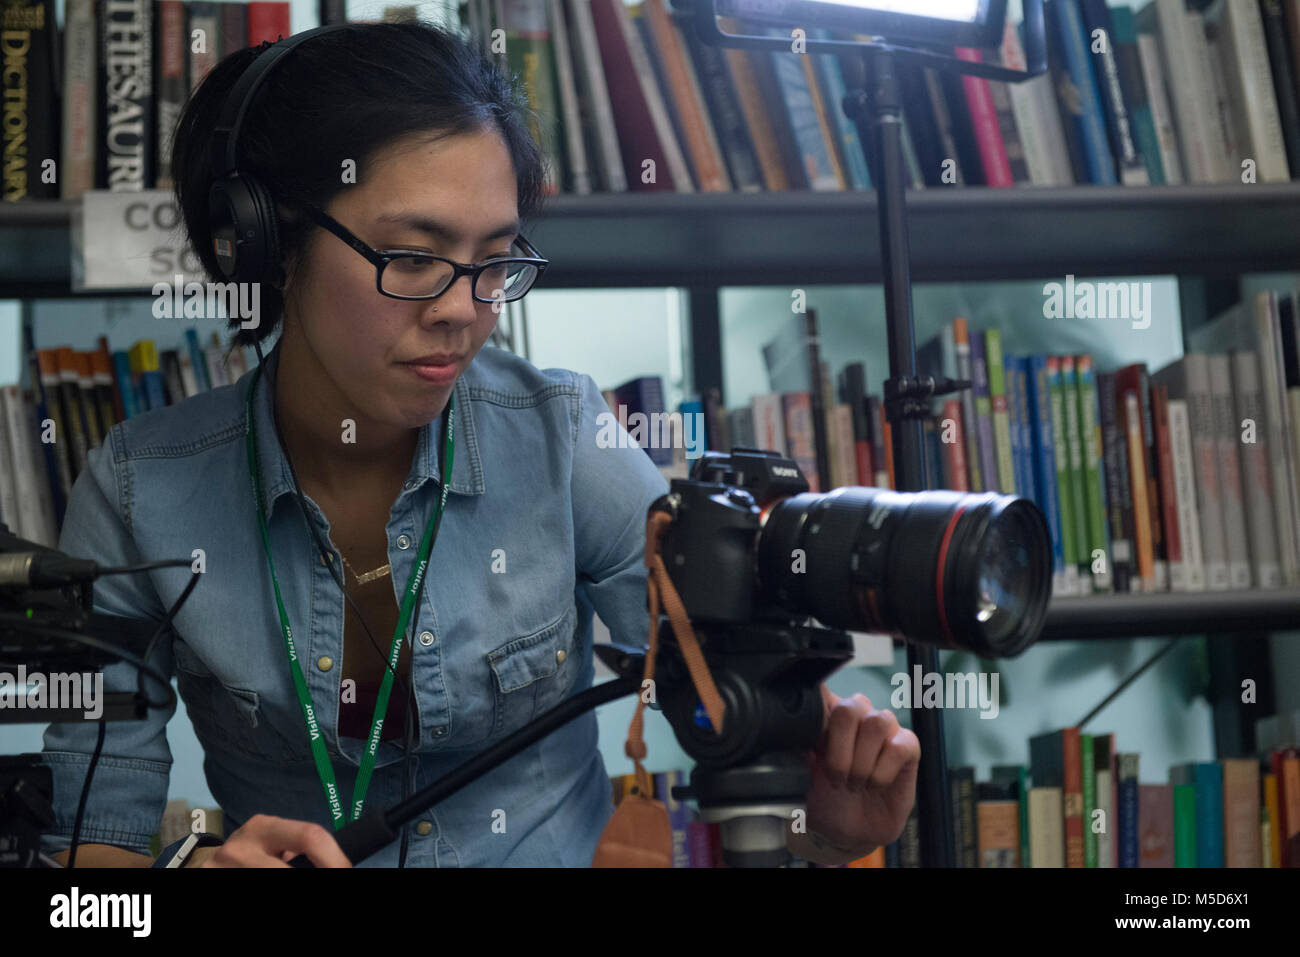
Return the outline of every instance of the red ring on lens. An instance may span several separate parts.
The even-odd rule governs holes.
[[[936,570],[936,593],[939,621],[948,646],[952,649],[956,647],[955,641],[951,632],[946,613],[946,603],[944,599],[944,577],[948,548],[957,523],[966,507],[962,505],[953,514],[946,528],[940,545]]]

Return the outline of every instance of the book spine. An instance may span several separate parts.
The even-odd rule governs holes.
[[[567,191],[585,196],[592,192],[592,178],[583,137],[583,123],[579,107],[575,71],[566,16],[562,0],[546,0],[547,19],[553,45],[556,88],[562,119],[565,166],[568,176]],[[692,96],[699,102],[699,92],[692,73],[690,79]]]
[[[1139,864],[1139,848],[1140,832],[1139,828],[1138,771],[1139,754],[1135,753],[1124,753],[1119,755],[1118,809],[1118,831],[1119,853],[1118,866],[1122,868],[1137,868]]]
[[[974,399],[978,437],[980,466],[984,477],[984,491],[997,491],[1000,485],[989,384],[985,334],[976,330],[970,337]]]
[[[1053,595],[1062,594],[1065,582],[1062,531],[1056,472],[1056,445],[1052,422],[1051,399],[1049,394],[1046,356],[1035,355],[1028,358],[1030,374],[1029,383],[1032,400],[1031,412],[1035,426],[1033,434],[1033,451],[1035,478],[1036,500],[1046,516],[1053,549]]]
[[[1088,548],[1088,521],[1086,479],[1083,461],[1083,438],[1079,414],[1078,387],[1075,358],[1071,356],[1062,356],[1061,361],[1061,376],[1069,460],[1071,508],[1074,524],[1074,536],[1075,550],[1072,558],[1067,557],[1075,566],[1079,587],[1086,595],[1091,589],[1091,563]]]
[[[1073,2],[1056,2],[1048,5],[1056,11],[1056,24],[1059,31],[1069,77],[1073,85],[1080,112],[1075,116],[1090,180],[1095,184],[1118,185],[1114,160],[1110,150],[1096,82],[1089,59],[1089,47],[1079,9]]]
[[[1013,481],[1012,486],[1013,494],[1027,495],[1023,484],[1021,436],[1019,419],[1018,382],[1015,372],[1016,368],[1016,358],[1005,353],[1002,357],[1003,378],[1008,422],[1008,430]]]
[[[144,0],[104,0],[101,4],[101,55],[104,110],[99,114],[105,118],[101,139],[103,171],[97,178],[100,185],[112,191],[141,191],[154,187],[155,171],[152,9]]]
[[[1081,448],[1086,492],[1087,526],[1087,559],[1094,591],[1111,591],[1113,586],[1111,571],[1103,557],[1109,552],[1106,524],[1106,507],[1101,469],[1102,465],[1101,433],[1097,412],[1097,395],[1090,355],[1076,356],[1076,375],[1078,391]]]
[[[961,416],[961,402],[956,399],[946,399],[943,406],[941,436],[945,465],[946,487],[957,491],[970,492],[965,455],[966,441]]]
[[[973,384],[960,392],[963,426],[966,444],[966,458],[969,475],[970,490],[978,492],[987,490],[979,457],[978,420],[976,412],[973,379],[971,344],[965,318],[957,317],[952,322],[956,378]]]
[[[1168,591],[1168,571],[1167,550],[1161,517],[1155,430],[1150,400],[1150,379],[1146,365],[1140,363],[1135,366],[1138,398],[1141,420],[1147,495],[1152,542],[1156,591]]]
[[[1285,303],[1287,316],[1282,315],[1282,304],[1274,292],[1264,291],[1255,298],[1253,312],[1259,355],[1262,396],[1266,414],[1267,436],[1280,555],[1286,584],[1300,584],[1300,504],[1296,487],[1298,460],[1293,453],[1293,433],[1288,426],[1290,418],[1286,352],[1283,348],[1282,329],[1288,327],[1288,340],[1294,330],[1295,302],[1289,296]],[[1300,349],[1291,344],[1291,354],[1300,358]]]
[[[1197,460],[1196,485],[1206,566],[1206,581],[1208,590],[1226,590],[1231,587],[1228,568],[1227,532],[1224,526],[1224,512],[1217,460],[1217,439],[1207,357],[1201,354],[1184,355],[1188,379],[1186,395],[1193,448]]]
[[[1209,379],[1216,445],[1216,459],[1228,554],[1230,589],[1242,589],[1251,587],[1251,568],[1238,448],[1240,436],[1235,419],[1231,361],[1227,354],[1213,354],[1208,356]]]
[[[1154,591],[1156,578],[1153,545],[1150,532],[1151,525],[1150,508],[1145,477],[1145,449],[1142,443],[1141,418],[1139,399],[1135,391],[1126,389],[1122,392],[1124,433],[1127,441],[1126,450],[1128,454],[1130,485],[1133,503],[1135,533],[1136,579],[1141,591]]]
[[[1201,523],[1195,483],[1196,461],[1193,452],[1186,400],[1170,398],[1168,404],[1170,442],[1173,467],[1178,529],[1185,569],[1186,591],[1202,591],[1206,589],[1206,566],[1201,544]]]
[[[879,396],[867,396],[867,406],[868,410],[867,423],[870,430],[870,438],[872,449],[872,462],[874,469],[874,481],[870,484],[879,488],[891,488],[889,473],[889,455],[886,450],[886,435],[882,404]]]
[[[63,54],[64,78],[62,117],[62,156],[60,197],[65,200],[75,200],[96,186],[96,132],[99,119],[97,109],[99,77],[97,73],[95,0],[68,0],[66,5]]]
[[[1257,182],[1287,182],[1291,177],[1280,115],[1269,64],[1269,50],[1259,3],[1224,3],[1221,42],[1226,78],[1233,94],[1232,104],[1236,120],[1242,132],[1239,154],[1233,158],[1235,165],[1248,158],[1254,162]]]
[[[1015,185],[1000,127],[997,112],[989,88],[989,81],[981,78],[963,74],[961,80],[984,173],[984,182],[986,186],[1008,188]],[[959,59],[969,62],[981,62],[981,54],[976,49],[959,47],[954,50]]]
[[[684,133],[684,141],[699,188],[703,191],[730,191],[731,187],[712,128],[712,122],[695,93],[684,52],[679,45],[663,0],[643,0],[641,16],[653,37],[652,44],[664,72],[665,93],[676,108]]]
[[[677,23],[682,39],[693,58],[700,83],[732,181],[739,192],[757,192],[763,189],[762,176],[752,140],[728,73],[722,49],[700,41],[692,25]],[[859,146],[859,155],[865,165],[865,157]]]
[[[1021,475],[1023,479],[1023,495],[1037,502],[1040,497],[1035,481],[1033,435],[1035,428],[1029,381],[1029,366],[1027,357],[1017,357],[1016,364],[1017,400],[1019,411],[1019,424],[1021,439]]]
[[[798,465],[809,485],[811,491],[820,491],[820,477],[818,473],[814,432],[812,418],[812,396],[805,392],[781,394],[780,398],[785,435],[790,449],[790,456]]]
[[[1297,88],[1288,50],[1284,18],[1279,0],[1260,0],[1260,9],[1270,68],[1269,72],[1277,105],[1289,171],[1300,171],[1300,105],[1297,101]]]
[[[1111,544],[1110,557],[1115,592],[1131,591],[1132,543],[1125,530],[1124,516],[1126,486],[1121,484],[1122,469],[1126,467],[1126,459],[1119,454],[1122,448],[1118,414],[1117,414],[1113,373],[1096,373],[1095,386],[1098,397],[1100,426],[1102,431],[1102,452],[1105,469],[1107,516]]]
[[[1077,727],[1063,729],[1062,740],[1064,767],[1063,809],[1065,844],[1065,866],[1069,868],[1082,868],[1086,866],[1084,832],[1083,772],[1080,734]]]
[[[1099,98],[1105,119],[1113,155],[1122,185],[1149,185],[1150,178],[1134,137],[1131,119],[1125,102],[1121,81],[1113,21],[1105,0],[1081,0],[1082,14],[1091,42],[1089,46],[1091,64],[1099,89]]]
[[[1275,505],[1271,487],[1269,456],[1272,452],[1265,424],[1258,356],[1254,351],[1237,350],[1230,354],[1235,411],[1233,424],[1241,427],[1235,438],[1240,438],[1240,459],[1243,503],[1248,523],[1248,542],[1252,576],[1255,587],[1271,589],[1282,585],[1282,569],[1279,560],[1278,538],[1274,527]]]
[[[1139,152],[1146,166],[1149,180],[1152,185],[1162,185],[1166,182],[1150,99],[1145,82],[1132,10],[1128,6],[1109,9],[1113,25],[1112,37],[1119,74],[1122,96],[1130,115],[1133,134]]]
[[[989,394],[993,432],[999,490],[1007,494],[1016,494],[1014,467],[1011,450],[1009,407],[1007,400],[1001,331],[997,329],[989,329],[984,332]]]
[[[1084,867],[1095,869],[1098,865],[1098,846],[1097,835],[1092,826],[1094,812],[1097,807],[1097,792],[1094,762],[1094,744],[1093,735],[1084,733],[1078,735],[1080,755],[1083,818],[1083,839]]]
[[[1161,521],[1164,533],[1169,572],[1170,591],[1179,592],[1188,591],[1187,569],[1178,517],[1177,484],[1175,478],[1169,419],[1169,403],[1167,386],[1151,384],[1151,400],[1156,439],[1160,491]]]
[[[1217,38],[1212,42],[1207,35],[1205,19],[1199,12],[1189,10],[1186,14],[1187,27],[1197,67],[1196,77],[1204,92],[1203,102],[1209,107],[1205,122],[1208,139],[1208,150],[1216,182],[1232,182],[1239,176],[1239,170],[1234,168],[1239,147],[1235,125],[1228,99],[1226,83]]]
[[[1061,540],[1064,564],[1064,595],[1074,595],[1078,587],[1076,527],[1074,512],[1073,477],[1070,465],[1069,434],[1066,422],[1066,394],[1060,364],[1060,357],[1048,356],[1046,360],[1048,393],[1051,412],[1055,457],[1055,467],[1060,515]]]
[[[626,192],[628,186],[616,135],[614,116],[593,20],[591,0],[571,0],[571,9],[575,30],[576,48],[578,52],[578,76],[583,82],[583,95],[580,101],[592,110],[591,124],[595,133],[594,140],[599,160],[603,186],[607,192]]]
[[[1210,183],[1218,180],[1217,167],[1212,155],[1208,119],[1211,106],[1211,99],[1208,82],[1200,75],[1204,72],[1192,43],[1191,30],[1183,0],[1153,0],[1152,5],[1158,13],[1162,61],[1168,75],[1167,89],[1171,98],[1181,152],[1187,167],[1186,179],[1193,183]]]
[[[858,133],[856,125],[839,106],[847,94],[841,63],[837,56],[820,56],[813,58],[821,72],[821,81],[824,86],[845,170],[853,189],[866,190],[873,186],[863,145]],[[829,31],[818,30],[814,32],[825,38],[830,38]]]
[[[1171,185],[1179,185],[1184,181],[1183,168],[1175,126],[1173,111],[1165,84],[1163,57],[1157,37],[1147,33],[1139,33],[1137,43],[1142,69],[1142,75],[1146,86],[1164,182]]]
[[[157,103],[156,144],[157,166],[154,187],[158,189],[172,189],[171,169],[172,139],[188,94],[187,66],[188,34],[186,27],[187,14],[186,5],[179,0],[155,0],[154,7],[158,25],[157,48]]]
[[[1047,122],[1038,116],[1037,82],[1042,76],[1025,82],[1006,85],[1015,127],[1018,132],[1030,181],[1033,185],[1044,186],[1058,185],[1051,150],[1048,142],[1050,134]],[[1027,68],[1016,25],[1009,17],[1005,25],[1001,52],[1003,64],[1010,69],[1023,71]],[[994,84],[994,90],[1003,84]]]

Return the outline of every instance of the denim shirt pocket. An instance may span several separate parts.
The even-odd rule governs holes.
[[[207,667],[189,647],[179,640],[174,645],[174,657],[178,688],[197,736],[205,751],[216,749],[234,753],[243,757],[279,762],[300,758],[305,750],[294,746],[269,724],[260,703],[258,692],[225,683]]]
[[[496,738],[519,729],[558,704],[573,685],[577,675],[578,662],[574,654],[575,608],[571,605],[559,618],[535,633],[509,641],[486,655],[494,678],[494,712],[492,738]]]

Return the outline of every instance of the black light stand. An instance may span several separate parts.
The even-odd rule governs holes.
[[[865,151],[874,143],[876,153],[873,177],[877,192],[888,348],[891,376],[884,384],[885,416],[891,424],[896,488],[900,491],[921,491],[932,487],[924,455],[921,417],[929,413],[928,391],[916,379],[915,346],[902,142],[902,105],[894,58],[888,51],[869,47],[861,52],[868,88],[849,91],[842,105],[847,115],[855,122]],[[928,867],[952,867],[956,862],[942,713],[931,708],[912,709],[912,728],[922,746],[917,788],[921,863]],[[935,646],[906,642],[908,674],[938,672],[938,654]]]
[[[930,397],[970,386],[966,383],[917,377],[901,128],[902,108],[894,57],[904,56],[925,66],[1015,83],[1046,71],[1042,0],[1025,0],[1024,9],[1026,71],[1015,71],[993,64],[963,61],[933,49],[895,44],[874,36],[868,43],[805,39],[801,53],[834,53],[846,55],[841,62],[846,69],[859,58],[864,71],[847,93],[841,106],[856,125],[870,167],[878,203],[890,376],[883,386],[885,414],[891,425],[896,487],[898,491],[920,491],[930,488],[923,449],[922,417],[929,413]],[[922,746],[917,793],[922,867],[950,867],[956,864],[942,716],[940,711],[923,708],[912,710],[912,728]],[[765,18],[762,0],[716,0],[724,10],[715,10],[714,0],[693,0],[696,35],[710,45],[765,50],[784,56],[794,53],[789,39],[721,32],[716,19],[717,12],[758,19],[780,19],[792,2],[769,3]],[[909,674],[918,664],[924,673],[938,672],[938,655],[933,646],[906,643]],[[798,26],[792,20],[783,24],[790,30]]]

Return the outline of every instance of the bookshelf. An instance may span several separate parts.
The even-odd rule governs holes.
[[[1300,265],[1300,181],[1282,184],[990,189],[975,187],[910,191],[908,201],[914,281],[962,281],[1141,274],[1170,274],[1223,279],[1248,271],[1289,271]],[[692,289],[737,285],[873,283],[880,281],[877,203],[873,192],[833,192],[560,195],[552,198],[530,237],[551,260],[544,288],[685,286]],[[0,205],[0,298],[54,298],[70,296],[71,225],[78,202],[54,200]]]
[[[1049,279],[1063,275],[1176,275],[1192,299],[1184,304],[1184,321],[1191,325],[1217,311],[1209,301],[1242,272],[1289,271],[1300,265],[1300,181],[1285,184],[991,189],[977,187],[912,191],[908,195],[914,281]],[[552,197],[530,237],[552,262],[544,284],[547,289],[678,286],[690,290],[694,390],[722,383],[718,295],[721,286],[874,283],[880,279],[875,193],[791,193],[614,194]],[[1043,641],[1300,629],[1300,588],[1227,592],[1101,595],[1053,600],[1043,634]],[[0,299],[73,298],[70,263],[75,200],[0,205]],[[90,293],[95,296],[146,296],[143,289]]]

